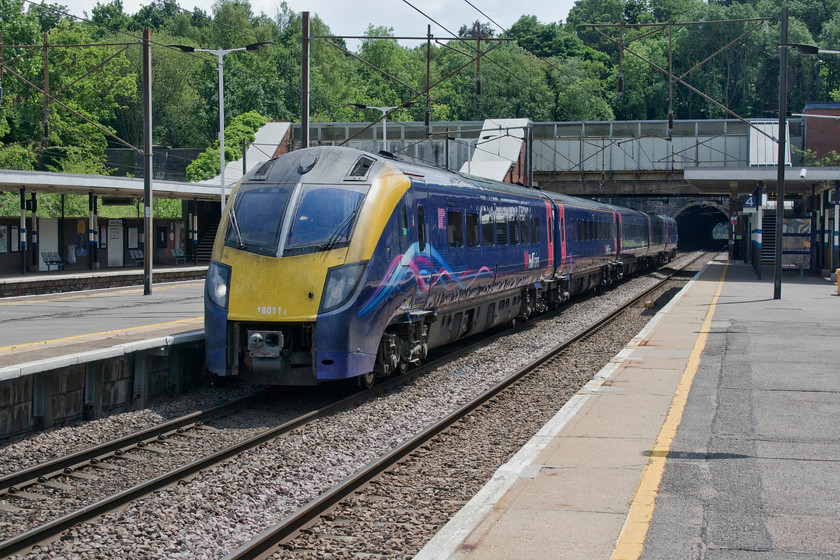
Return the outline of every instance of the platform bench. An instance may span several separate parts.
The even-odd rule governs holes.
[[[64,261],[60,257],[59,253],[55,252],[42,252],[41,257],[44,263],[47,267],[48,271],[51,270],[51,266],[56,266],[58,270],[63,270],[64,265]]]
[[[182,249],[172,249],[171,252],[173,258],[176,264],[185,264],[186,260],[186,255]]]
[[[145,260],[143,251],[139,249],[128,249],[129,255],[135,266],[143,266]]]

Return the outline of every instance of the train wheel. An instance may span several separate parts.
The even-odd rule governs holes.
[[[367,390],[371,389],[375,383],[376,376],[375,372],[371,372],[358,376],[357,378],[359,385],[362,389]]]

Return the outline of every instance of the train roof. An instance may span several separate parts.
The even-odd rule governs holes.
[[[249,173],[242,181],[249,183],[264,181],[268,183],[298,183],[304,174],[308,182],[333,182],[341,180],[370,182],[380,175],[395,171],[403,172],[410,177],[421,179],[431,184],[456,188],[476,188],[508,195],[547,199],[566,205],[591,210],[604,210],[642,214],[642,212],[587,199],[542,190],[538,188],[492,180],[438,167],[409,162],[385,152],[375,154],[353,148],[333,146],[319,146],[291,152],[270,160]],[[276,165],[281,160],[283,165]]]

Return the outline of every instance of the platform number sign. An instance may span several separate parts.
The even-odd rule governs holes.
[[[743,212],[748,213],[753,213],[757,211],[757,198],[755,194],[750,194],[742,196],[742,204]]]

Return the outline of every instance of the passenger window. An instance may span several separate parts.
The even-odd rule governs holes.
[[[479,218],[478,214],[472,213],[466,213],[466,227],[467,247],[473,247],[479,245]]]
[[[494,246],[494,225],[493,216],[489,214],[482,214],[481,218],[482,226],[482,242],[483,246]]]
[[[530,228],[530,223],[528,219],[524,217],[520,217],[519,221],[522,239],[522,244],[528,244],[532,243]]]
[[[512,218],[509,222],[509,244],[514,245],[519,243],[518,221],[516,218]]]
[[[540,241],[539,226],[539,222],[538,218],[531,218],[531,235],[532,243],[539,243]]]
[[[418,205],[417,213],[417,217],[418,247],[420,252],[424,252],[426,247],[425,230],[424,209],[422,205]]]
[[[448,242],[450,247],[463,247],[463,226],[462,213],[457,211],[447,211],[447,232]]]
[[[496,241],[497,245],[508,245],[508,233],[507,226],[506,217],[501,216],[496,218]]]

